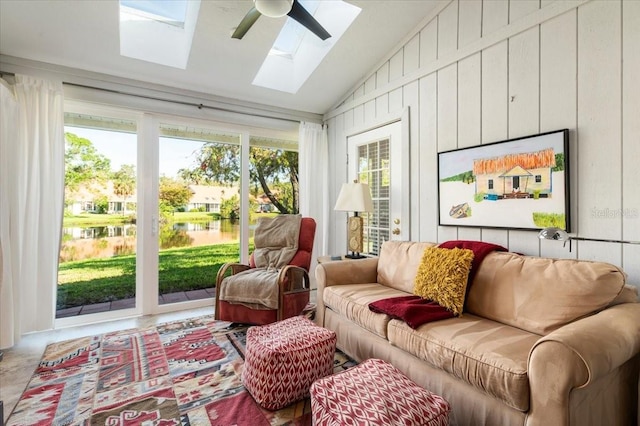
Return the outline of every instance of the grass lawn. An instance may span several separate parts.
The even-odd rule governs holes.
[[[135,255],[126,255],[103,259],[93,259],[61,263],[59,267],[57,297],[57,309],[129,298],[135,296]],[[162,250],[159,255],[159,289],[161,294],[213,287],[218,270],[225,263],[239,261],[238,244],[220,244],[216,245]]]

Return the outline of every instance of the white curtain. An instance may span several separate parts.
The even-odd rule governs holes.
[[[62,84],[16,74],[14,86],[10,86],[3,81],[1,89],[0,134],[0,238],[2,258],[2,281],[0,285],[0,349],[14,345],[24,333],[54,328],[58,258],[62,223],[64,188],[64,117]]]
[[[327,224],[329,216],[328,187],[328,147],[327,126],[315,123],[301,122],[299,129],[299,201],[300,213],[304,216],[314,217],[317,224],[310,275],[315,283],[315,269],[317,257],[327,254],[328,245]]]

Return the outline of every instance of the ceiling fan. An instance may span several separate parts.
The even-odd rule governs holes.
[[[303,25],[321,39],[325,40],[331,36],[309,12],[300,4],[298,0],[254,0],[254,5],[244,17],[232,35],[232,38],[241,39],[257,20],[262,15],[269,17],[281,17],[287,15]]]

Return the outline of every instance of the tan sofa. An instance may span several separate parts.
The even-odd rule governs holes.
[[[464,314],[460,317],[431,322],[412,329],[404,321],[371,311],[367,304],[385,298],[406,295],[412,291],[414,278],[425,248],[435,244],[412,242],[384,242],[379,258],[328,262],[317,265],[317,323],[337,332],[339,348],[359,361],[371,358],[380,358],[392,363],[420,385],[446,398],[452,406],[451,425],[630,425],[638,422],[638,389],[640,362],[640,305],[635,287],[625,284],[625,273],[608,263],[528,257],[506,252],[492,252],[480,263],[467,296]]]

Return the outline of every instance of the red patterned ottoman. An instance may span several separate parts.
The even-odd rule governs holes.
[[[445,399],[418,386],[397,369],[383,360],[370,359],[346,371],[315,381],[310,390],[313,424],[317,426],[342,425],[420,425],[441,426],[448,425],[449,404]]]
[[[298,316],[267,325],[250,327],[247,332],[245,360],[242,378],[244,386],[261,406],[270,410],[276,410],[308,396],[311,384],[316,380],[332,373],[334,356],[336,345],[336,333],[321,327],[304,317]]]

